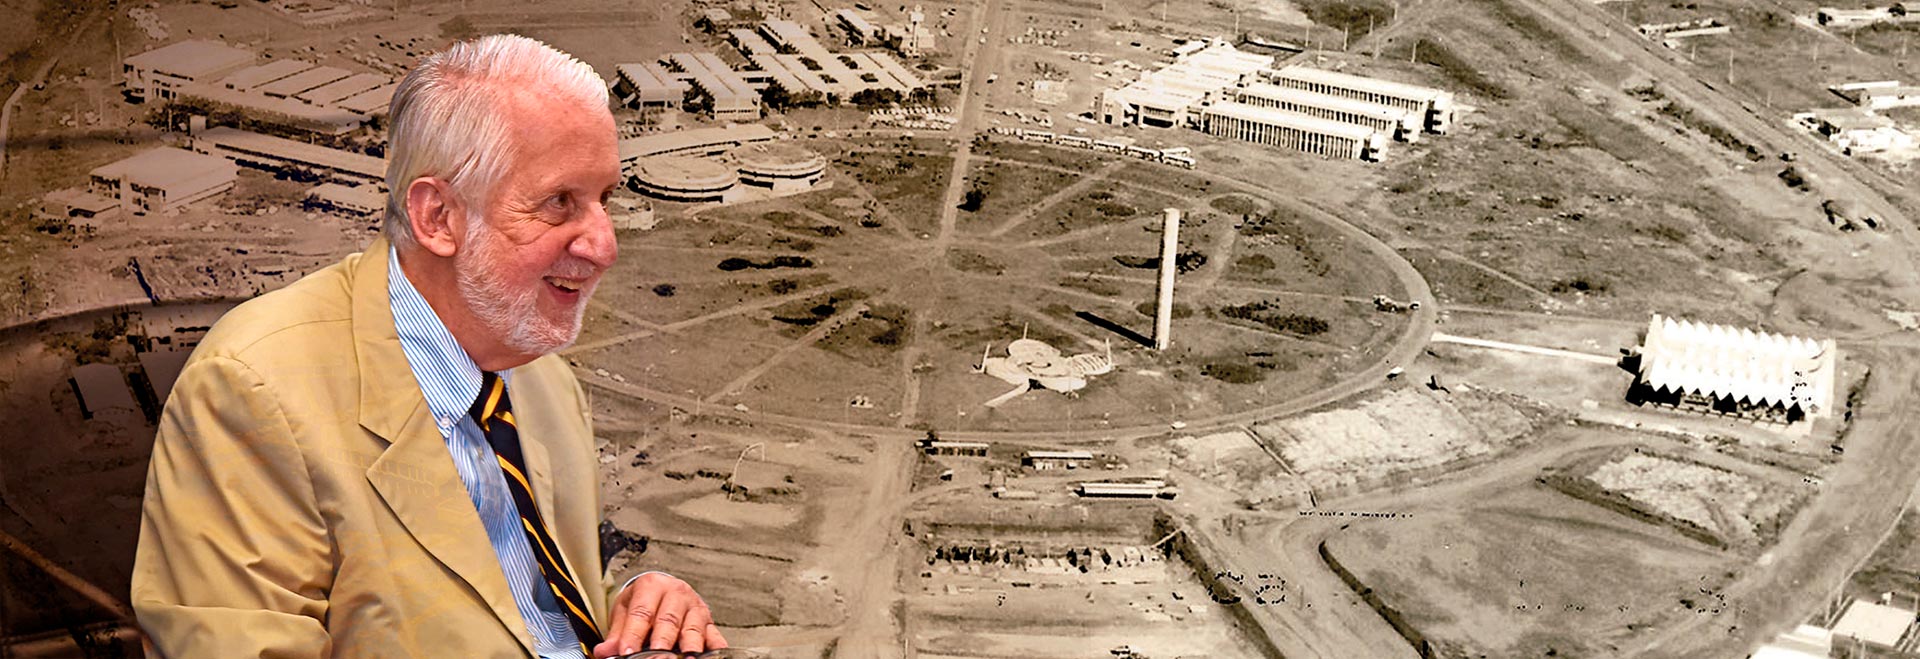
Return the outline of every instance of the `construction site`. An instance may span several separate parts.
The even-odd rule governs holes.
[[[733,644],[780,659],[904,657],[1902,657],[1920,645],[1920,527],[1906,505],[1920,477],[1913,420],[1920,388],[1920,201],[1911,182],[1916,24],[1897,3],[1385,0],[1174,3],[1166,0],[596,3],[235,1],[122,4],[26,0],[1,32],[0,409],[32,422],[5,436],[0,471],[0,657],[139,657],[127,596],[154,425],[182,363],[225,310],[370,245],[385,211],[385,98],[416,60],[464,37],[516,31],[577,55],[609,84],[624,180],[609,203],[622,254],[590,303],[579,340],[562,350],[591,402],[603,500],[602,567],[609,581],[660,569],[694,585]]]

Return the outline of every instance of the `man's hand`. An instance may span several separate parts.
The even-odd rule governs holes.
[[[675,650],[691,653],[726,648],[728,644],[713,621],[709,608],[698,594],[684,581],[663,573],[653,572],[640,577],[619,593],[612,607],[611,624],[604,641],[593,649],[595,659],[615,657],[648,649]]]

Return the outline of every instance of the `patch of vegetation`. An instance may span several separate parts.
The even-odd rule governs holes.
[[[1659,108],[1660,114],[1673,118],[1685,126],[1708,137],[1717,144],[1727,149],[1743,155],[1751,161],[1759,161],[1764,157],[1757,148],[1741,139],[1723,126],[1700,117],[1693,110],[1674,101],[1670,101]]]
[[[958,206],[959,209],[967,212],[978,212],[982,207],[987,197],[986,189],[976,186],[970,188],[964,193],[962,202]]]
[[[1416,42],[1414,55],[1418,62],[1439,68],[1449,78],[1461,87],[1480,95],[1497,100],[1511,98],[1511,92],[1502,85],[1488,78],[1443,45],[1422,37]]]
[[[1580,275],[1563,279],[1554,282],[1549,289],[1550,293],[1559,294],[1577,293],[1593,295],[1606,294],[1610,289],[1610,283],[1604,278],[1593,275]]]
[[[1178,272],[1184,274],[1194,271],[1204,266],[1208,260],[1206,255],[1196,251],[1180,252],[1176,257],[1176,267]],[[1162,260],[1158,256],[1149,257],[1126,255],[1117,255],[1112,257],[1115,262],[1125,267],[1139,269],[1158,269]]]
[[[1251,364],[1243,362],[1223,360],[1214,360],[1203,364],[1201,368],[1202,373],[1208,377],[1232,384],[1254,384],[1264,380],[1266,373],[1261,369]]]
[[[726,271],[738,271],[748,269],[766,269],[789,268],[801,269],[814,267],[815,263],[806,257],[790,256],[775,256],[767,262],[760,262],[738,257],[731,257],[723,260],[716,265],[719,270]]]
[[[1389,4],[1375,0],[1297,0],[1293,3],[1314,23],[1345,32],[1348,43],[1360,40],[1374,28],[1386,26],[1392,17],[1394,10]]]
[[[1191,307],[1183,303],[1176,301],[1173,305],[1171,314],[1173,318],[1178,319],[1190,318],[1194,313]],[[1157,312],[1157,305],[1155,301],[1149,300],[1135,305],[1135,311],[1143,316],[1154,317]]]
[[[1327,332],[1331,327],[1329,322],[1321,318],[1309,315],[1279,311],[1285,306],[1278,300],[1266,300],[1240,305],[1232,305],[1218,308],[1219,313],[1225,317],[1258,323],[1279,332],[1301,336],[1312,336]]]
[[[652,292],[657,296],[662,297],[673,297],[676,293],[676,287],[669,283],[663,283],[657,285],[652,288]]]
[[[773,320],[790,325],[805,327],[814,325],[834,315],[844,304],[866,298],[868,293],[856,288],[845,288],[804,300],[795,301],[775,308],[772,315]]]
[[[1269,271],[1276,267],[1276,263],[1269,257],[1263,254],[1252,254],[1240,257],[1232,266],[1237,271],[1248,273],[1259,273]]]
[[[1210,202],[1210,206],[1216,210],[1231,215],[1250,215],[1261,210],[1257,201],[1242,195],[1227,195],[1215,199]]]

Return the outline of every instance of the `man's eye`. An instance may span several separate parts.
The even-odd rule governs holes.
[[[549,198],[548,205],[553,208],[565,210],[570,204],[570,197],[565,194],[556,194]]]

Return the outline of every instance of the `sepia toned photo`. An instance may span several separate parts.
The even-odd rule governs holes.
[[[1588,658],[1775,659],[1920,657],[1920,352],[1920,15],[1902,0],[0,0],[0,575],[0,657],[118,658],[1389,659]]]

